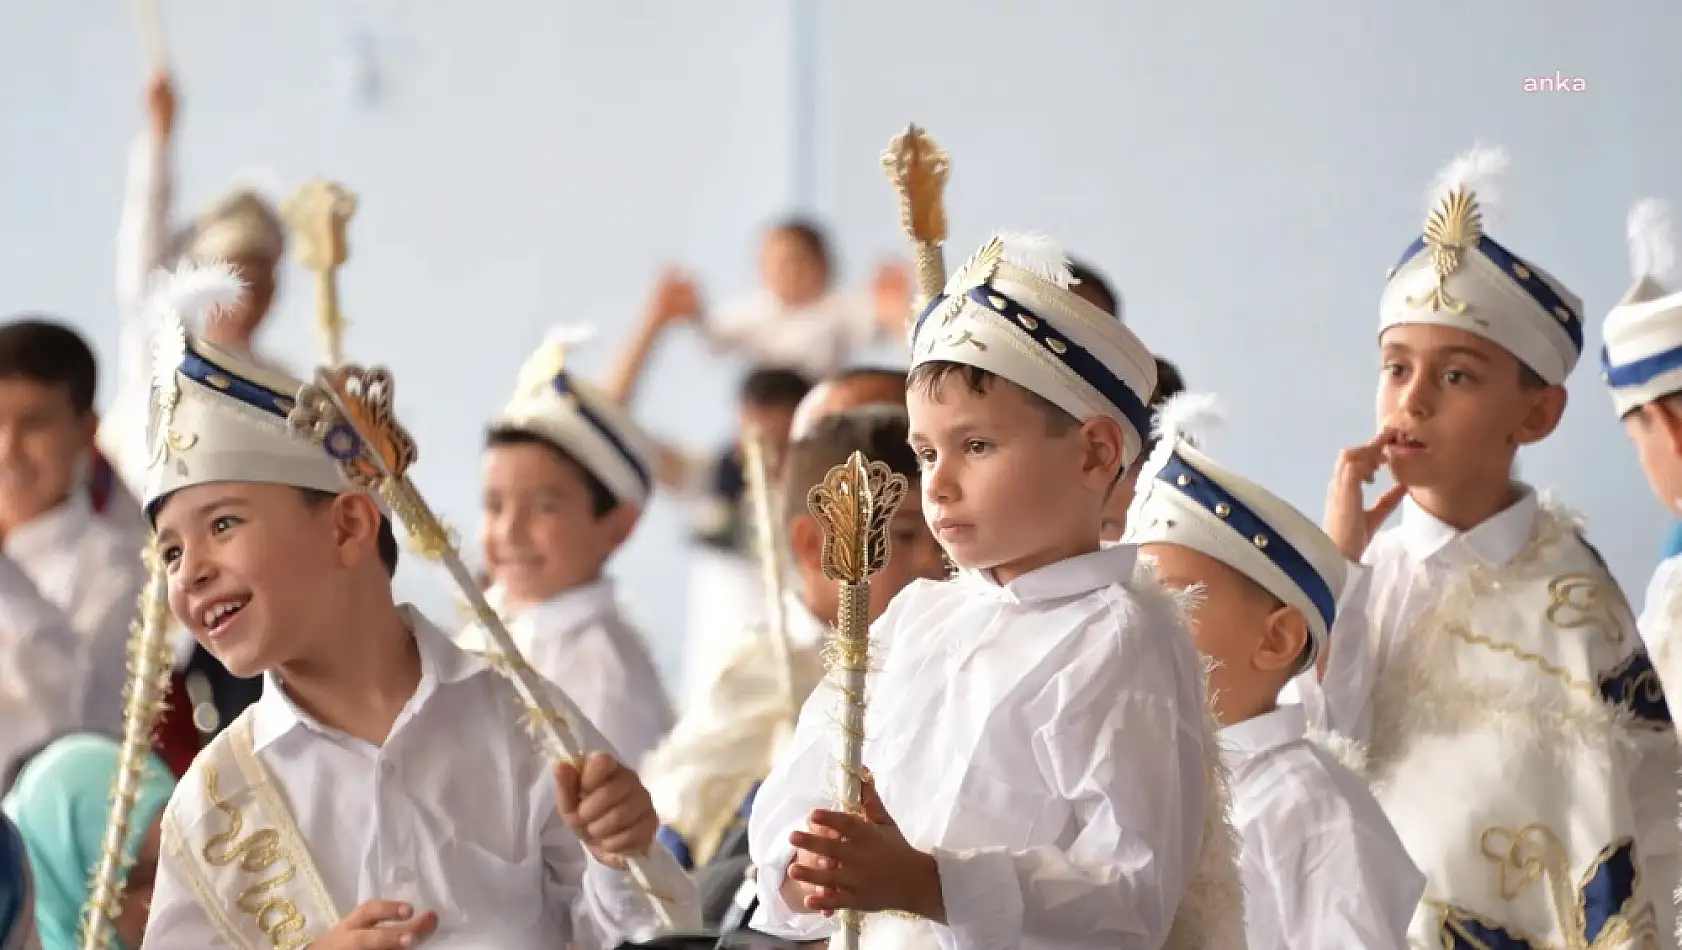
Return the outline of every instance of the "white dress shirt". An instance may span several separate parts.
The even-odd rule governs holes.
[[[769,633],[761,628],[736,640],[712,682],[684,711],[673,730],[645,760],[641,772],[663,821],[684,836],[692,848],[710,848],[718,842],[703,839],[722,830],[737,812],[747,792],[769,772],[778,741],[785,738],[793,716],[783,692]],[[827,628],[792,592],[783,601],[797,711],[824,676],[822,652]]]
[[[318,724],[293,704],[275,674],[267,674],[262,697],[250,710],[255,753],[289,808],[336,910],[343,916],[368,899],[399,900],[439,914],[439,929],[423,943],[430,950],[552,948],[607,948],[656,925],[650,903],[627,876],[591,859],[558,814],[550,763],[525,729],[515,691],[484,659],[462,651],[415,610],[403,608],[419,648],[423,672],[416,690],[381,747]],[[160,863],[143,950],[196,950],[225,946],[166,849]],[[671,855],[656,843],[646,862],[655,889],[674,899],[680,929],[699,923],[694,888]],[[585,724],[575,724],[589,748],[603,749],[602,738]],[[549,697],[562,711],[568,708],[560,697]]]
[[[846,368],[854,352],[873,341],[879,331],[867,296],[832,290],[808,306],[791,309],[781,304],[770,290],[762,289],[746,297],[724,305],[704,323],[704,333],[719,348],[742,353],[751,363],[795,369],[814,381]]]
[[[1247,950],[1407,950],[1407,930],[1426,883],[1364,780],[1306,739],[1306,718],[1301,706],[1282,706],[1272,711],[1221,730],[1222,756],[1232,774],[1232,817],[1243,839],[1242,867],[1245,895]]]
[[[970,571],[949,582],[916,581],[899,594],[873,628],[863,762],[872,772],[885,806],[913,847],[933,853],[938,863],[948,924],[916,922],[908,935],[893,916],[873,915],[863,927],[866,945],[939,945],[945,948],[1092,948],[1159,950],[1199,862],[1205,821],[1208,733],[1201,663],[1175,608],[1155,580],[1147,592],[1135,576],[1137,548],[1124,545],[1059,562],[999,586]],[[828,680],[809,697],[792,743],[758,793],[749,828],[761,904],[754,927],[780,936],[810,940],[830,932],[834,920],[788,907],[780,892],[792,854],[789,833],[806,827],[812,809],[831,807],[836,685]]]
[[[1660,694],[1642,672],[1649,660],[1621,592],[1569,512],[1542,505],[1533,489],[1518,483],[1515,503],[1467,532],[1445,524],[1408,499],[1399,524],[1376,537],[1341,597],[1324,678],[1307,673],[1296,682],[1311,723],[1328,732],[1361,768],[1428,885],[1412,926],[1414,941],[1435,946],[1449,929],[1494,925],[1543,944],[1592,939],[1603,919],[1622,920],[1638,934],[1656,932],[1659,947],[1675,947],[1670,923],[1653,919],[1677,879],[1677,765],[1682,756]],[[1574,919],[1571,903],[1588,902],[1587,925]],[[1635,873],[1620,865],[1632,841]]]
[[[509,629],[524,659],[538,673],[560,687],[598,729],[623,761],[635,768],[672,727],[674,718],[671,703],[653,662],[645,635],[624,616],[613,581],[605,578],[561,593],[549,600],[514,614]],[[484,631],[474,628],[462,642],[470,649],[488,649]]]
[[[1641,635],[1668,696],[1682,697],[1682,555],[1674,555],[1658,564],[1647,588],[1638,625]]]
[[[0,576],[0,601],[44,599],[43,607],[55,608],[78,637],[75,726],[120,736],[124,719],[124,686],[127,681],[127,645],[131,624],[138,615],[138,598],[145,583],[145,571],[131,530],[93,514],[85,493],[77,490],[68,500],[31,522],[12,530],[4,539],[5,556],[22,571]]]

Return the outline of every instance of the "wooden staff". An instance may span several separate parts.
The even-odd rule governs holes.
[[[343,361],[342,341],[344,322],[339,300],[337,273],[348,258],[346,228],[357,207],[356,197],[336,183],[318,179],[309,182],[283,204],[282,212],[291,230],[299,262],[315,274],[317,294],[316,330],[327,365],[336,365]]]
[[[498,665],[513,684],[525,708],[529,725],[551,759],[579,763],[588,750],[571,726],[568,711],[544,704],[544,684],[522,658],[513,638],[460,557],[448,532],[406,475],[418,453],[413,439],[398,421],[393,410],[394,384],[388,370],[346,364],[317,370],[314,383],[301,388],[288,418],[289,428],[320,443],[337,460],[350,483],[376,491],[403,525],[423,555],[443,563],[501,655]],[[652,903],[661,927],[669,932],[675,925],[663,898],[654,891],[643,863],[632,857],[626,861],[629,874]]]
[[[835,772],[840,792],[838,807],[851,814],[862,814],[862,751],[864,742],[865,692],[869,660],[869,579],[885,565],[890,550],[887,528],[907,490],[907,480],[880,462],[868,462],[862,453],[854,452],[846,462],[833,468],[808,494],[808,506],[825,531],[822,558],[825,575],[841,583],[837,620],[829,639],[830,672],[840,691],[842,701]],[[843,910],[841,928],[830,938],[830,950],[857,950],[862,919],[856,910]]]
[[[82,913],[81,950],[108,950],[113,933],[111,921],[119,915],[128,864],[125,851],[141,781],[151,749],[153,729],[164,708],[173,669],[173,652],[167,638],[172,618],[169,608],[167,571],[149,542],[143,556],[147,566],[147,579],[139,601],[139,617],[131,627],[129,643],[129,678],[124,691],[126,699],[124,733],[101,852],[89,884],[89,896]]]
[[[909,322],[945,289],[946,277],[942,246],[947,237],[947,221],[944,209],[944,189],[950,173],[949,158],[922,129],[913,124],[891,141],[881,157],[882,166],[899,195],[902,228],[914,244],[917,279],[917,294]]]

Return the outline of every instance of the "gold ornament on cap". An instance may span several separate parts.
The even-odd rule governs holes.
[[[837,619],[827,645],[830,674],[842,697],[842,710],[836,726],[841,732],[841,753],[835,767],[840,790],[838,806],[850,814],[862,814],[865,690],[869,659],[869,606],[870,578],[884,567],[890,550],[887,528],[907,490],[907,480],[880,462],[867,462],[863,454],[855,451],[847,461],[831,469],[824,479],[808,492],[808,506],[823,528],[822,566],[826,576],[841,583]],[[841,911],[842,925],[830,940],[831,950],[857,950],[862,920],[857,910]]]
[[[922,129],[913,124],[891,141],[881,157],[881,165],[899,195],[902,227],[915,246],[918,293],[909,321],[926,306],[928,301],[939,295],[946,281],[942,247],[947,237],[947,221],[944,208],[944,189],[950,173],[949,158]]]
[[[1463,263],[1463,255],[1477,246],[1482,236],[1482,216],[1474,193],[1463,186],[1450,190],[1429,214],[1422,236],[1430,252],[1436,281],[1429,293],[1420,298],[1409,297],[1406,301],[1409,306],[1447,312],[1459,316],[1467,312],[1467,302],[1449,297],[1445,284],[1446,279],[1457,271]]]
[[[300,263],[315,274],[317,293],[317,329],[326,363],[336,365],[343,360],[342,340],[344,320],[339,301],[337,271],[347,260],[346,226],[357,209],[357,198],[337,183],[318,179],[307,183],[283,205],[282,213],[291,229]]]

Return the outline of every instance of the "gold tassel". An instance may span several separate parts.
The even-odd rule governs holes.
[[[944,190],[950,171],[949,158],[922,129],[913,124],[891,141],[881,157],[882,167],[899,194],[902,228],[914,244],[918,292],[908,323],[944,288],[946,277],[942,247],[947,237],[947,221],[944,208]]]
[[[113,783],[109,816],[99,858],[89,885],[89,898],[83,910],[80,950],[108,950],[113,932],[111,922],[119,915],[128,864],[124,851],[142,778],[151,749],[153,728],[164,711],[173,664],[173,652],[167,638],[172,619],[168,603],[168,577],[161,558],[149,542],[142,554],[148,573],[139,603],[139,616],[130,631],[124,731],[117,774]]]

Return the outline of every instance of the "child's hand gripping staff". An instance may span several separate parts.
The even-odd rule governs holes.
[[[393,408],[393,379],[387,370],[346,364],[317,370],[314,383],[301,388],[288,419],[290,427],[318,441],[342,465],[348,479],[359,486],[375,490],[405,528],[414,546],[426,557],[440,561],[450,573],[482,626],[508,662],[500,665],[514,685],[549,756],[582,765],[588,752],[562,712],[543,703],[544,688],[533,671],[520,660],[518,648],[456,551],[448,533],[405,474],[418,454],[413,439],[396,419]],[[634,856],[624,861],[628,873],[653,904],[662,930],[674,928],[670,910],[650,885],[646,870]]]
[[[842,696],[838,728],[836,775],[840,791],[839,807],[851,815],[864,814],[862,755],[864,738],[865,690],[869,659],[869,579],[885,565],[890,547],[886,530],[906,492],[908,482],[882,462],[869,462],[856,451],[847,462],[835,467],[808,495],[808,506],[824,528],[823,565],[827,577],[841,582],[837,621],[829,642],[830,673]],[[844,910],[841,927],[830,940],[832,950],[857,950],[861,919],[857,910]]]

